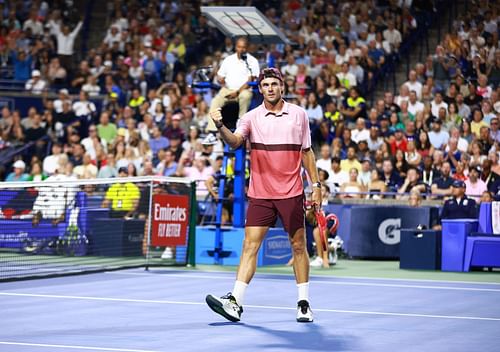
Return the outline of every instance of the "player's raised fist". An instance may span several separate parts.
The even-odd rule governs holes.
[[[210,112],[210,116],[214,122],[217,127],[223,126],[221,125],[223,124],[222,119],[221,108],[219,108],[215,110]]]

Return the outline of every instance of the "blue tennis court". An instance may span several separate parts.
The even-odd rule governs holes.
[[[230,323],[214,313],[205,305],[204,298],[207,293],[222,295],[232,288],[234,273],[191,270],[155,269],[149,272],[139,269],[77,276],[4,283],[0,284],[0,351],[16,352],[25,351],[255,351],[389,351],[500,351],[500,283],[483,283],[440,281],[327,277],[314,275],[311,279],[311,297],[315,323],[303,324],[295,323],[296,286],[292,275],[257,274],[248,290],[241,323]]]

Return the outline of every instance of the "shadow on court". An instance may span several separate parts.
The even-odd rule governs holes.
[[[263,326],[253,325],[244,323],[222,322],[207,324],[212,327],[237,326],[242,328],[269,335],[269,339],[263,339],[262,342],[256,341],[256,348],[294,350],[336,351],[360,350],[356,337],[346,336],[337,336],[326,333],[324,328],[316,323],[302,323],[303,331],[278,330]],[[289,322],[288,321],[282,325],[286,326]]]

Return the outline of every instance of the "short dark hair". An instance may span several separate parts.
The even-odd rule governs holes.
[[[411,170],[414,170],[417,174],[418,175],[420,174],[420,170],[416,167],[412,166],[410,166],[407,171],[407,172]]]
[[[249,39],[245,36],[240,36],[236,38],[234,42],[235,44],[241,41],[244,41],[247,46],[249,42]]]

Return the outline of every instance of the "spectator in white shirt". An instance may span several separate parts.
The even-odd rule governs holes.
[[[43,172],[48,176],[55,174],[61,159],[66,155],[62,153],[62,145],[58,143],[54,143],[51,148],[52,154],[45,157],[43,161]]]
[[[440,92],[435,92],[435,97],[433,101],[431,101],[431,111],[432,115],[436,117],[439,116],[439,109],[444,108],[447,112],[448,108],[448,104],[447,103],[443,101],[442,93]]]
[[[438,117],[433,118],[432,129],[433,130],[428,133],[429,140],[432,146],[436,149],[441,149],[447,145],[449,139],[449,135],[448,132],[444,131],[441,129],[442,125],[442,120]]]
[[[110,29],[106,35],[103,41],[103,42],[109,49],[113,44],[115,42],[120,42],[121,38],[121,34],[118,25],[113,24]]]
[[[85,153],[83,157],[83,161],[81,165],[76,166],[74,169],[74,174],[80,179],[95,179],[97,176],[98,170],[97,168],[92,162],[91,156],[87,153]]]
[[[339,47],[338,52],[335,58],[335,61],[337,65],[342,65],[343,63],[347,63],[349,60],[349,54],[347,53],[347,49],[345,44],[340,44]]]
[[[72,57],[74,53],[74,44],[77,36],[82,26],[83,22],[79,21],[76,27],[71,32],[68,25],[63,25],[61,29],[61,24],[55,21],[49,21],[49,26],[51,26],[51,32],[55,35],[57,42],[57,52],[62,66],[66,68],[69,71],[71,71],[73,62],[72,61]]]
[[[411,91],[415,91],[419,100],[421,99],[422,91],[422,85],[417,79],[417,74],[415,70],[411,70],[409,73],[409,79],[405,84],[409,89]]]
[[[127,18],[123,13],[120,7],[117,7],[115,11],[116,11],[115,19],[112,24],[112,26],[116,26],[118,27],[120,31],[127,30],[128,30],[129,26],[129,22]]]
[[[408,111],[411,115],[416,116],[420,113],[423,113],[425,107],[423,103],[418,100],[417,99],[417,94],[414,90],[410,91],[410,92],[408,104]]]
[[[484,37],[480,36],[477,27],[472,27],[470,31],[469,38],[471,52],[471,56],[474,57],[485,44],[485,40]]]
[[[47,72],[47,77],[50,83],[55,84],[62,85],[66,83],[67,73],[66,69],[63,67],[61,65],[58,57],[53,57],[50,61]]]
[[[370,132],[366,127],[365,120],[362,118],[358,118],[356,121],[356,128],[352,130],[351,136],[351,140],[357,144],[361,141],[368,141],[370,138]]]
[[[25,90],[30,92],[33,94],[40,94],[47,89],[47,82],[41,78],[41,74],[39,70],[33,70],[31,76],[33,77],[25,83]]]
[[[341,169],[340,164],[341,163],[340,158],[334,156],[331,160],[331,167],[327,170],[329,174],[328,181],[328,185],[332,191],[338,192],[340,190],[340,186],[345,183],[349,181],[349,174]]]
[[[375,40],[376,48],[382,50],[388,55],[395,51],[392,47],[388,40],[387,40],[383,38],[383,34],[381,32],[377,32],[375,36]]]
[[[24,22],[23,27],[23,31],[28,31],[26,30],[30,29],[33,36],[41,36],[43,33],[43,26],[42,22],[37,19],[38,15],[36,10],[32,10],[30,13],[30,17]]]
[[[71,101],[68,90],[64,88],[59,90],[58,94],[58,98],[54,100],[53,105],[55,112],[59,114],[63,112],[63,105],[66,101],[67,102],[71,105]]]
[[[287,64],[282,67],[281,71],[284,77],[289,76],[295,77],[297,75],[298,71],[298,66],[295,62],[295,60],[294,56],[290,54],[287,58]]]
[[[364,77],[364,71],[362,67],[358,64],[359,62],[357,57],[351,56],[349,60],[350,67],[349,68],[349,72],[354,75],[356,79],[356,83],[359,85],[363,83]]]
[[[95,76],[91,75],[87,77],[87,82],[82,86],[82,90],[86,92],[87,92],[90,97],[94,97],[99,95],[101,90],[100,86],[97,83],[97,79]]]
[[[88,100],[88,95],[85,91],[81,91],[79,95],[79,101],[74,102],[72,107],[74,112],[77,117],[87,116],[87,117],[95,113],[96,112],[96,108],[94,103]]]
[[[248,111],[252,97],[252,92],[247,83],[254,80],[258,76],[260,71],[259,64],[256,58],[247,53],[248,41],[245,37],[239,37],[236,41],[235,47],[236,53],[229,56],[224,59],[217,73],[218,80],[222,87],[213,99],[210,108],[210,112],[223,107],[229,101],[237,101],[239,104],[239,118]],[[206,129],[215,132],[216,128],[211,118]]]
[[[396,29],[393,21],[389,21],[388,23],[388,27],[383,33],[383,35],[384,39],[388,41],[394,51],[398,51],[400,45],[402,41],[401,33]]]
[[[309,123],[319,126],[323,118],[323,110],[321,106],[318,102],[318,100],[317,96],[315,92],[310,92],[307,97],[307,100],[304,105],[304,108],[309,119]]]
[[[460,136],[460,132],[458,128],[453,126],[450,130],[450,138],[453,138],[457,140],[457,149],[462,153],[466,153],[468,149],[469,144],[466,139]],[[448,152],[449,148],[447,147],[445,151]]]
[[[456,97],[456,102],[458,109],[458,115],[463,118],[466,119],[468,119],[471,114],[471,110],[469,106],[464,103],[464,97],[462,93],[458,93]]]
[[[91,158],[91,160],[96,161],[98,154],[97,152],[106,153],[107,151],[107,145],[105,140],[98,137],[97,132],[97,127],[94,125],[90,125],[88,131],[88,137],[81,140],[81,144],[84,146],[87,153]]]
[[[92,66],[90,69],[90,73],[95,76],[98,77],[103,73],[104,69],[104,67],[102,57],[101,55],[96,55],[93,60],[92,65]]]
[[[316,167],[320,169],[327,170],[329,170],[331,166],[331,155],[330,146],[327,144],[323,144],[320,149],[320,156],[321,157],[316,160]]]
[[[408,102],[409,100],[409,89],[407,85],[403,84],[402,86],[401,84],[399,95],[395,97],[394,102],[394,103],[400,107],[401,107],[402,102]]]
[[[493,17],[491,11],[487,10],[484,15],[484,31],[489,33],[492,35],[496,33],[497,33],[498,29],[498,17],[496,18]]]
[[[371,125],[369,137],[367,141],[369,150],[372,152],[379,150],[382,145],[383,143],[384,145],[384,140],[379,134],[379,129],[377,126],[373,125],[372,127]]]

